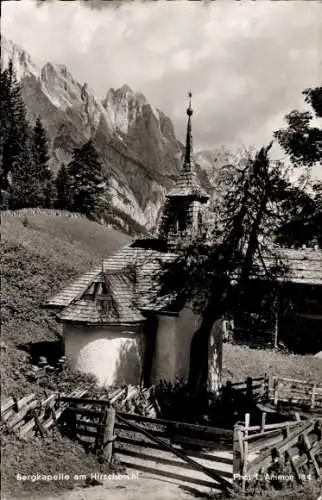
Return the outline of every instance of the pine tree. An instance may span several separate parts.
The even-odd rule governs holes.
[[[68,175],[68,171],[67,167],[63,164],[60,169],[57,175],[56,180],[56,194],[57,192],[55,206],[60,209],[65,210],[63,209],[71,210],[72,205],[71,201],[70,188],[70,180]]]
[[[191,340],[188,386],[192,395],[200,398],[200,402],[207,392],[209,341],[214,324],[226,314],[244,313],[248,300],[247,291],[250,279],[257,275],[261,280],[267,278],[272,284],[272,292],[265,298],[272,312],[275,290],[278,286],[277,277],[283,276],[282,266],[266,267],[258,270],[257,261],[262,262],[262,257],[270,251],[270,235],[275,231],[276,221],[275,210],[271,210],[276,166],[270,162],[268,154],[272,144],[259,150],[254,159],[250,157],[245,166],[239,171],[234,183],[222,203],[221,217],[218,224],[209,229],[209,239],[201,238],[191,242],[189,246],[180,250],[176,259],[168,263],[164,263],[160,275],[160,295],[172,296],[177,295],[183,303],[190,302],[193,308],[201,317],[201,322]],[[217,373],[218,382],[221,374]]]
[[[10,196],[9,195],[8,168],[6,158],[6,151],[8,142],[8,138],[10,134],[10,108],[9,97],[10,87],[8,70],[4,70],[1,64],[0,71],[0,88],[1,92],[0,105],[0,203],[1,209],[5,209],[9,207]]]
[[[38,194],[38,199],[34,202],[39,206],[49,208],[54,205],[55,189],[53,175],[48,165],[49,160],[48,147],[48,142],[45,130],[39,117],[38,118],[33,130],[33,156],[35,164],[36,176],[33,183],[37,185],[36,191]]]
[[[1,115],[1,187],[6,191],[10,193],[10,204],[11,208],[31,207],[35,205],[35,200],[37,197],[37,186],[33,185],[36,177],[35,166],[33,159],[32,142],[32,132],[26,117],[26,111],[22,97],[20,86],[16,78],[12,62],[10,59],[7,69],[1,72],[1,83],[3,83],[2,94]]]
[[[4,70],[1,66],[0,75],[0,87],[1,91],[0,108],[0,181],[2,190],[8,190],[8,170],[6,158],[6,151],[8,142],[8,138],[10,134],[10,124],[11,126],[10,117],[10,88],[9,75],[8,70]]]
[[[305,102],[310,107],[310,111],[302,111],[294,110],[285,116],[285,119],[287,124],[286,128],[276,131],[274,134],[283,150],[288,155],[291,162],[295,168],[300,167],[321,169],[322,165],[322,129],[321,125],[322,111],[322,85],[314,88],[309,88],[302,92]],[[317,243],[322,246],[322,182],[318,181],[311,186],[313,191],[311,201],[313,206],[313,210],[297,213],[292,221],[287,221],[282,227],[280,232],[281,240],[289,244],[301,245],[304,244],[312,245]]]
[[[13,68],[11,59],[6,69],[1,68],[1,89],[0,112],[1,127],[0,128],[0,150],[1,172],[1,188],[5,190],[10,190],[10,182],[9,175],[12,169],[15,158],[18,152],[15,147],[15,128],[16,114],[14,113],[15,93],[15,88],[16,83]]]
[[[91,140],[81,147],[74,150],[73,158],[68,167],[68,186],[70,209],[74,211],[83,213],[91,217],[96,217],[100,215],[102,211],[102,198],[106,188],[106,177],[99,157],[95,149]]]

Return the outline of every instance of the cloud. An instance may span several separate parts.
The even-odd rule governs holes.
[[[137,2],[78,2],[44,1],[39,8],[33,0],[6,2],[3,6],[2,29],[5,35],[25,48],[33,58],[43,63],[47,61],[65,64],[80,82],[86,81],[99,97],[103,97],[110,87],[119,87],[125,83],[135,90],[144,93],[149,101],[172,118],[179,138],[184,139],[186,118],[184,112],[187,103],[186,94],[189,89],[193,91],[195,145],[200,148],[213,148],[223,143],[231,145],[246,144],[262,145],[270,140],[273,130],[283,125],[283,117],[292,109],[303,106],[302,90],[322,81],[322,70],[320,50],[322,43],[322,3],[301,1],[293,2]]]

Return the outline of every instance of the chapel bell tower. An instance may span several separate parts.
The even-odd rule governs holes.
[[[192,94],[189,92],[189,105],[186,112],[188,117],[185,152],[184,162],[180,173],[175,185],[166,196],[163,212],[159,226],[159,237],[166,241],[170,247],[175,247],[182,243],[187,243],[200,234],[204,207],[210,197],[200,185],[195,170],[195,163],[193,157],[193,145],[192,136],[191,119],[193,112],[191,105],[191,100]]]

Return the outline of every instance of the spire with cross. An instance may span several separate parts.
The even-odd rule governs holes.
[[[191,103],[192,93],[188,92],[189,103],[186,112],[188,116],[185,152],[183,165],[180,173],[174,186],[167,194],[163,213],[159,227],[159,234],[170,244],[176,246],[177,242],[183,238],[188,239],[197,234],[201,226],[202,206],[207,203],[209,196],[206,192],[200,185],[198,177],[195,170],[195,166],[193,156],[193,146],[191,120],[193,113]]]
[[[191,166],[193,152],[192,131],[191,122],[191,118],[193,114],[193,110],[191,106],[191,102],[192,94],[189,90],[188,96],[189,98],[189,105],[186,112],[187,112],[188,117],[187,130],[186,138],[185,159],[185,165],[187,166]]]

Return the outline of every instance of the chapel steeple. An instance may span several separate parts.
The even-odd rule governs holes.
[[[188,95],[189,99],[189,105],[187,109],[188,120],[187,127],[186,139],[185,158],[185,164],[191,164],[192,161],[193,149],[192,129],[191,124],[191,118],[193,114],[193,110],[191,104],[192,93],[190,91]]]
[[[186,111],[188,116],[184,161],[179,175],[175,185],[166,196],[163,213],[159,227],[159,234],[161,238],[166,240],[169,246],[175,246],[181,242],[186,241],[197,235],[201,228],[202,220],[203,205],[208,202],[209,196],[206,192],[200,185],[195,169],[195,163],[193,155],[192,118],[193,112],[191,101],[192,94],[189,91],[189,104]]]

